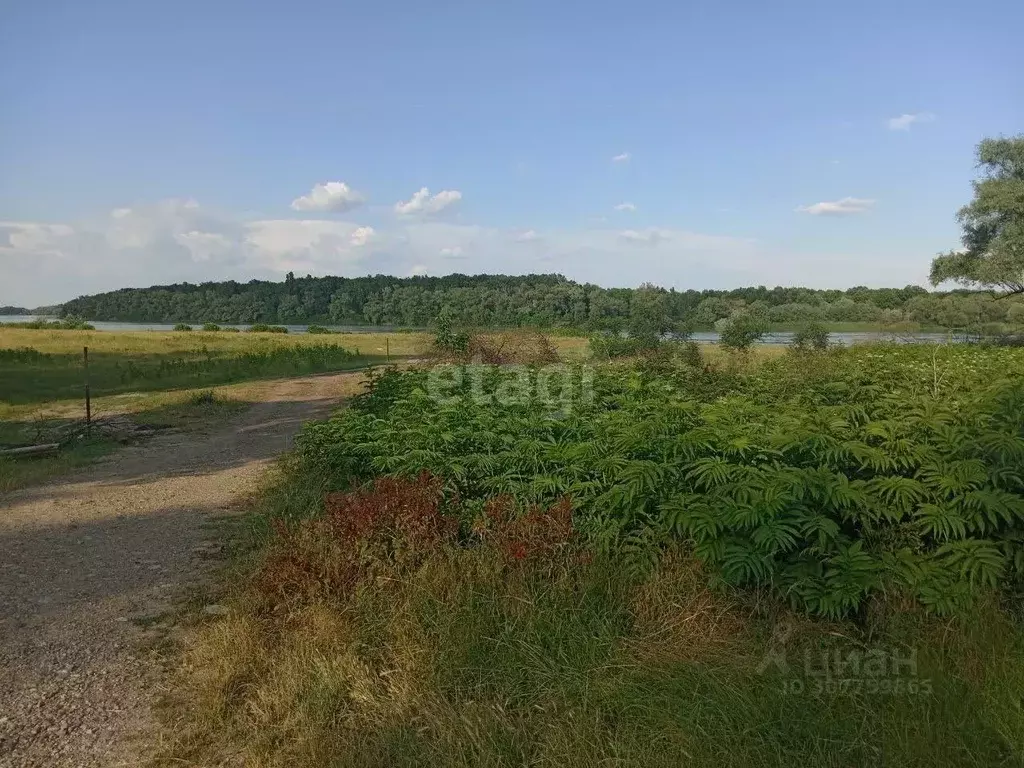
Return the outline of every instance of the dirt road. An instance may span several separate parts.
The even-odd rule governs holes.
[[[256,489],[272,458],[287,450],[303,421],[324,414],[352,389],[361,375],[351,373],[274,382],[259,387],[260,400],[225,427],[204,435],[165,434],[125,449],[99,464],[55,482],[0,497],[0,766],[134,766],[155,736],[150,706],[160,687],[159,673],[141,650],[146,635],[173,630],[165,616],[187,588],[206,573],[219,544],[211,539],[210,521],[237,507],[239,501]]]

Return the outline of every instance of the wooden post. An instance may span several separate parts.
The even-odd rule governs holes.
[[[83,349],[84,371],[84,379],[86,414],[86,419],[87,427],[91,428],[91,405],[90,388],[88,362],[88,348],[86,345]]]
[[[390,361],[390,360],[389,337],[385,336],[386,350],[386,358],[387,362],[391,362]]]

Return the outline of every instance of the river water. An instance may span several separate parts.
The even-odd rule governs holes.
[[[830,334],[830,342],[848,346],[859,343],[883,341],[892,341],[902,343],[941,343],[962,341],[963,339],[943,333],[899,333],[872,331],[855,331],[853,332],[834,332]],[[99,331],[172,331],[175,324],[95,321],[89,321]],[[371,333],[396,332],[395,327],[383,326],[325,326],[333,330],[345,333]],[[772,345],[784,345],[789,343],[793,336],[793,332],[775,332],[765,336],[761,343]],[[694,332],[690,338],[699,342],[714,343],[718,342],[718,333],[713,331]],[[0,323],[19,322],[30,322],[34,320],[47,318],[32,316],[20,316],[0,315]],[[289,333],[298,334],[306,333],[308,325],[285,325]],[[245,330],[250,325],[223,325],[221,326]],[[192,327],[199,328],[202,324],[196,323]]]

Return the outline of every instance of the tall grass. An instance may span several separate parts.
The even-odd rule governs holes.
[[[158,355],[190,352],[201,345],[216,352],[243,352],[255,349],[275,349],[323,343],[324,339],[305,334],[241,333],[236,329],[204,330],[201,334],[169,331],[96,331],[34,330],[0,326],[0,348],[14,349],[27,347],[47,353],[81,354],[83,345],[87,345],[92,353],[106,352],[124,355]],[[429,345],[430,336],[421,333],[339,333],[331,336],[330,342],[366,354],[383,354],[388,346],[393,355],[420,355]]]
[[[296,473],[269,493],[260,520],[264,538],[245,577],[236,583],[228,618],[198,625],[168,711],[173,728],[161,760],[168,764],[214,764],[228,760],[267,766],[520,766],[524,765],[741,766],[984,766],[1019,763],[1024,756],[1024,716],[1020,708],[1024,661],[1020,633],[992,601],[980,604],[972,615],[942,621],[882,603],[860,623],[824,623],[798,618],[766,596],[715,590],[684,549],[673,549],[646,579],[631,578],[613,559],[585,555],[569,540],[539,557],[519,557],[486,533],[489,523],[478,519],[469,538],[433,537],[429,546],[412,545],[397,522],[353,539],[318,514],[322,484]],[[802,659],[880,647],[893,648],[916,665],[886,691],[826,684],[803,668]],[[359,578],[341,590],[334,579],[351,561],[362,563]],[[780,654],[788,668],[763,662]]]
[[[305,344],[279,347],[256,347],[243,351],[226,352],[202,346],[183,353],[132,355],[104,352],[90,352],[88,374],[92,394],[99,395],[130,391],[206,386],[266,377],[346,370],[362,367],[377,358],[358,355],[352,350],[334,344]],[[34,402],[74,397],[82,392],[86,374],[81,354],[43,353],[31,348],[0,350],[0,400],[10,403]]]

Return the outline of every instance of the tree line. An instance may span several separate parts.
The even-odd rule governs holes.
[[[296,276],[290,273],[282,283],[268,281],[188,283],[139,289],[126,289],[83,297],[64,303],[61,313],[96,320],[175,323],[184,322],[373,325],[428,327],[444,311],[459,325],[475,327],[523,327],[597,329],[627,328],[635,314],[649,314],[653,303],[658,314],[674,325],[695,329],[709,328],[737,314],[755,314],[775,325],[800,325],[808,322],[896,324],[906,322],[945,328],[972,328],[994,323],[1024,325],[1024,300],[999,298],[993,292],[969,290],[930,292],[918,286],[873,289],[861,286],[843,290],[821,290],[799,287],[751,287],[728,290],[668,290],[647,284],[636,289],[608,288],[574,282],[560,275],[458,275],[402,278],[382,275],[355,278]]]
[[[929,277],[933,286],[952,281],[966,287],[952,292],[930,292],[919,286],[873,289],[859,286],[844,290],[819,290],[797,287],[750,287],[723,291],[667,290],[646,283],[635,290],[576,283],[560,275],[490,275],[398,278],[391,276],[297,278],[290,272],[283,283],[254,280],[244,284],[233,281],[127,289],[78,298],[64,305],[61,313],[87,319],[179,323],[307,323],[424,327],[445,313],[446,322],[478,327],[523,327],[628,330],[654,335],[668,330],[719,327],[741,320],[751,326],[821,323],[868,323],[887,325],[909,322],[945,328],[981,329],[993,325],[1024,326],[1024,136],[983,139],[976,150],[981,176],[974,181],[974,198],[957,213],[963,229],[963,249],[935,257]]]

